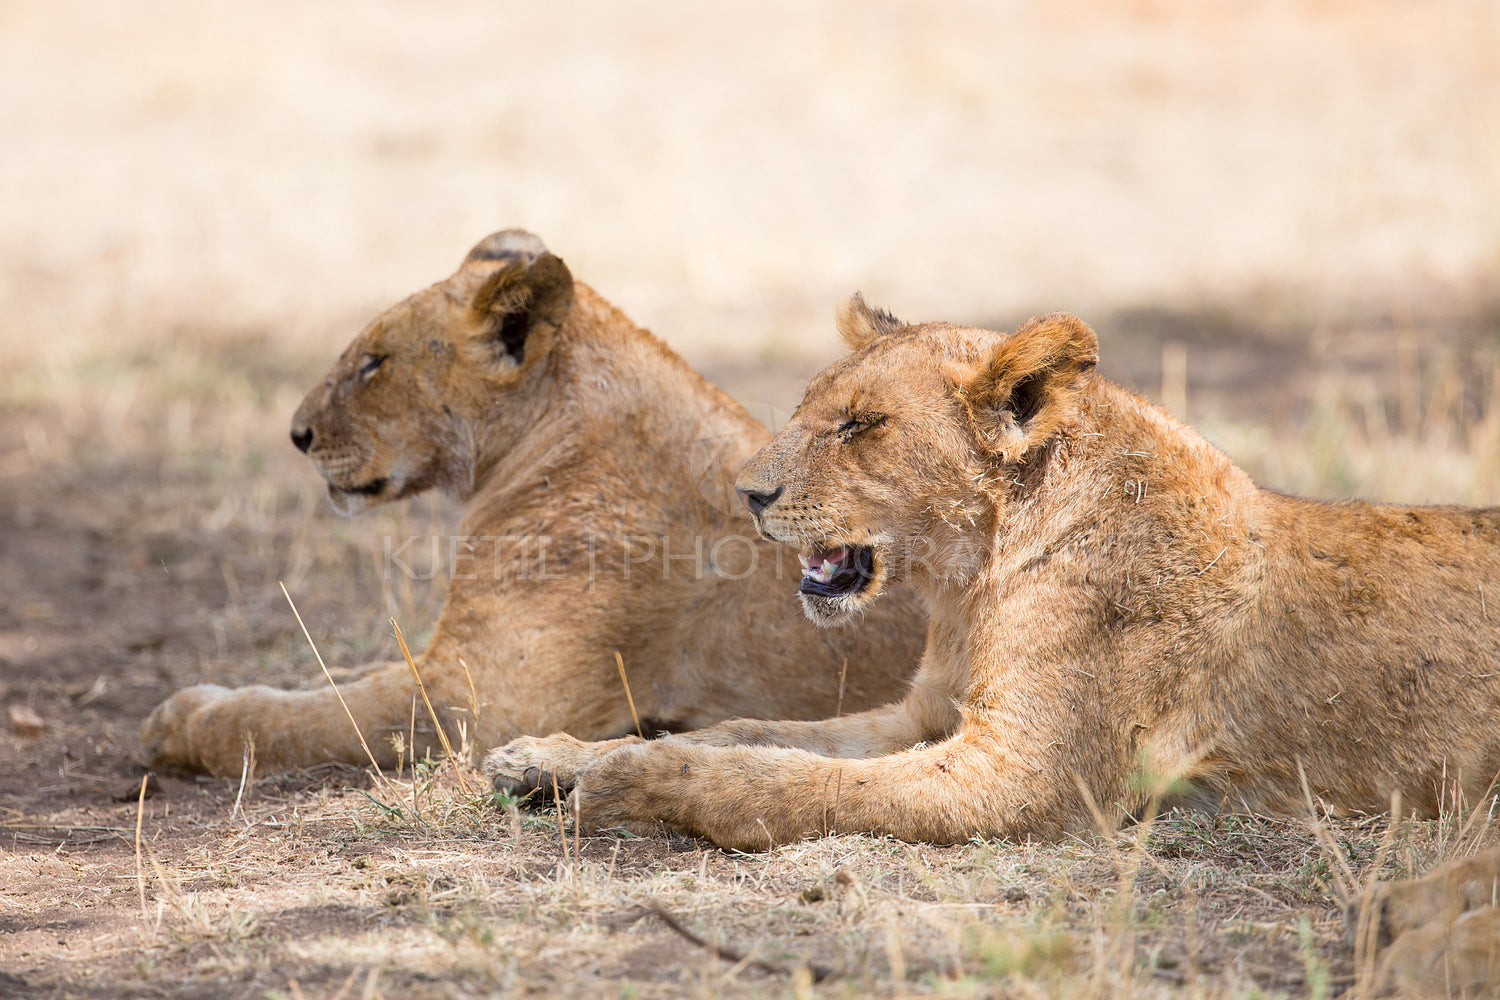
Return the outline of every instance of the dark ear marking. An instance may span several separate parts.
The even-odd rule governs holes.
[[[504,261],[516,258],[533,260],[548,252],[544,243],[532,233],[524,229],[514,228],[495,232],[484,238],[469,251],[461,266],[484,261]]]
[[[519,364],[524,361],[526,337],[530,326],[530,316],[524,312],[513,312],[505,315],[500,324],[497,338],[507,353]]]
[[[1043,402],[1043,387],[1039,373],[1035,372],[1022,377],[1011,390],[1011,395],[1007,407],[1013,413],[1017,423],[1026,424],[1036,415]]]
[[[482,338],[491,342],[517,365],[525,361],[528,345],[536,334],[553,330],[562,325],[574,301],[574,283],[570,272],[561,259],[542,248],[537,256],[518,255],[501,258],[503,262],[487,276],[473,298],[471,307],[482,326]],[[482,258],[476,267],[486,267],[488,258]]]

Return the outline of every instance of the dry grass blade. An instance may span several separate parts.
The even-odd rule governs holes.
[[[244,793],[248,783],[252,780],[255,767],[254,735],[247,734],[242,741],[243,750],[242,771],[239,786],[231,813],[231,820],[238,816],[243,816],[242,805]]]
[[[332,996],[329,1000],[343,1000],[359,975],[359,968],[354,968],[347,976],[337,993]]]
[[[848,658],[844,657],[842,661],[839,679],[836,707],[834,717],[838,717],[842,716],[842,704],[844,699],[848,664]]]
[[[563,803],[555,772],[550,772],[555,808],[557,829],[563,856],[564,864],[570,863],[568,843],[566,836]]]
[[[1378,943],[1379,921],[1374,918],[1378,911],[1374,895],[1380,872],[1395,843],[1397,825],[1400,821],[1402,802],[1400,789],[1392,791],[1389,819],[1387,826],[1368,871],[1353,929],[1354,965],[1355,978],[1350,994],[1355,997],[1373,996],[1374,992]]]
[[[614,653],[618,670],[625,692],[628,704],[637,733],[640,738],[644,739],[644,735],[633,699],[628,681],[622,655],[618,650]]]
[[[416,773],[417,749],[415,735],[415,722],[417,697],[414,693],[411,699],[409,719],[408,739],[407,746],[411,755],[411,773],[413,781],[413,805],[415,810],[416,802]]]
[[[1325,822],[1319,818],[1319,813],[1307,779],[1304,767],[1299,760],[1298,765],[1299,777],[1308,809],[1310,825],[1319,843],[1330,856],[1336,864],[1335,894],[1341,903],[1353,898],[1358,884],[1358,880],[1348,862],[1346,855],[1328,832]]]
[[[1111,822],[1099,806],[1087,784],[1080,775],[1074,773],[1073,781],[1101,836],[1106,847],[1113,857],[1117,872],[1124,872],[1124,859],[1113,839],[1119,824]]]
[[[135,855],[137,882],[142,916],[143,920],[149,918],[146,900],[144,873],[142,863],[142,827],[144,804],[150,773],[148,772],[142,779],[138,799],[138,807],[135,831]]]
[[[400,628],[395,618],[389,619],[402,654],[416,681],[422,699],[427,709],[447,758],[455,763],[454,773],[465,794],[471,797],[475,794],[468,784],[461,769],[460,764],[444,728],[441,724],[429,697],[424,683]]]
[[[1454,838],[1458,857],[1469,857],[1483,842],[1493,820],[1496,808],[1500,805],[1500,773],[1491,780],[1485,792],[1479,797],[1468,817],[1461,825]],[[1462,800],[1456,796],[1453,809],[1460,814],[1462,813]],[[1474,828],[1481,815],[1485,821],[1476,834]]]
[[[288,591],[284,582],[278,581],[281,588],[324,674],[345,712],[376,774],[380,774],[380,768],[360,728],[331,675],[319,652]]]
[[[470,692],[470,704],[471,714],[477,730],[480,719],[481,706],[478,698],[476,686],[469,666],[463,657],[459,657],[458,661],[464,672]]]

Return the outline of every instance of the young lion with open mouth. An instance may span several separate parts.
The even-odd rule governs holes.
[[[733,476],[770,433],[657,340],[583,283],[531,233],[508,229],[478,243],[454,275],[386,311],[361,332],[296,412],[290,436],[327,482],[329,497],[345,514],[438,488],[466,504],[454,543],[454,573],[432,641],[416,661],[434,706],[455,743],[460,720],[480,750],[528,733],[568,732],[599,740],[644,728],[692,729],[735,716],[819,718],[900,698],[922,647],[921,611],[909,595],[848,628],[825,632],[810,627],[778,582],[796,569],[792,552],[758,538],[733,495]],[[374,666],[340,689],[359,733],[332,691],[198,685],[179,692],[155,710],[143,726],[142,739],[151,764],[237,775],[247,735],[263,770],[367,760],[360,731],[380,764],[395,764],[392,735],[429,727],[406,663]],[[633,706],[621,685],[616,656],[627,666]]]
[[[907,326],[855,299],[841,312],[840,329],[854,353],[814,378],[796,415],[744,468],[737,485],[765,536],[799,549],[807,563],[800,592],[807,615],[828,627],[856,623],[898,579],[914,584],[930,610],[925,656],[908,696],[898,704],[826,723],[733,723],[648,744],[629,740],[590,746],[564,737],[520,740],[491,754],[486,766],[503,788],[527,787],[540,777],[574,785],[573,810],[586,829],[659,822],[733,848],[753,849],[832,832],[866,832],[940,844],[991,836],[1052,838],[1093,824],[1093,808],[1116,816],[1143,807],[1151,787],[1175,786],[1175,801],[1253,811],[1304,812],[1305,788],[1337,812],[1386,810],[1396,789],[1416,812],[1434,814],[1444,794],[1486,795],[1500,767],[1500,510],[1312,502],[1265,491],[1195,432],[1097,374],[1095,333],[1071,315],[1040,316],[1008,335],[939,323]]]

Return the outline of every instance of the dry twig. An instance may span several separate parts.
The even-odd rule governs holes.
[[[653,902],[643,907],[635,919],[653,916],[659,919],[671,930],[692,944],[709,951],[725,961],[744,967],[750,967],[769,974],[789,977],[795,970],[779,964],[756,958],[744,952],[708,941],[685,927],[681,922],[658,903]],[[824,982],[836,976],[837,971],[817,963],[808,963],[807,967],[814,982]]]

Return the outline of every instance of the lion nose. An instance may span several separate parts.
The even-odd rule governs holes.
[[[291,431],[290,437],[292,442],[297,449],[304,454],[309,452],[314,436],[311,427],[301,429],[294,427]]]
[[[784,485],[779,485],[771,492],[749,489],[736,489],[753,515],[758,515],[777,500],[784,492]]]

